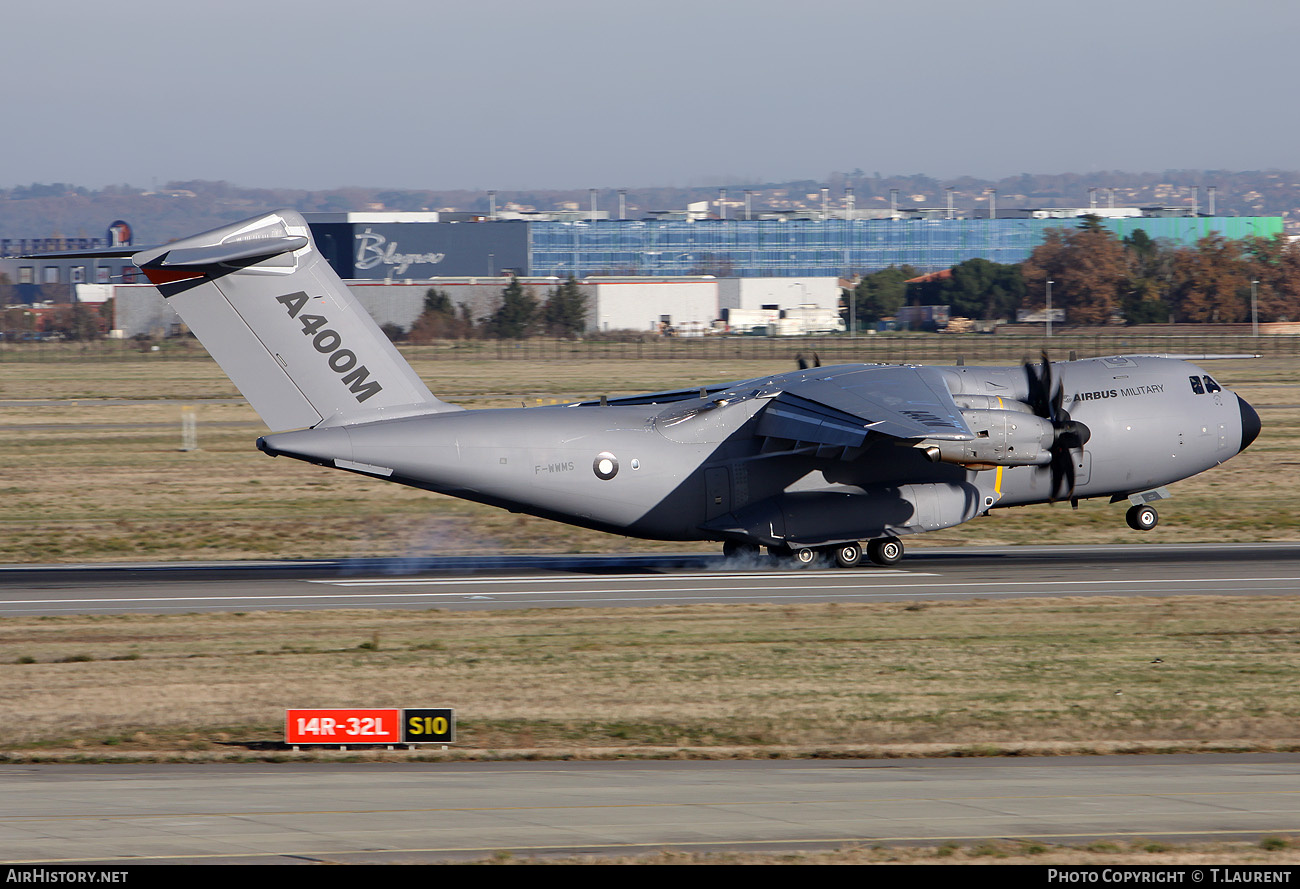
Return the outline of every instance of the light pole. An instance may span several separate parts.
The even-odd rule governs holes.
[[[850,317],[849,334],[850,338],[856,337],[856,288],[851,285],[847,291],[849,301]],[[846,279],[852,285],[851,279],[848,278],[846,273]]]
[[[1257,338],[1259,334],[1258,325],[1257,300],[1257,290],[1258,280],[1251,280],[1251,307],[1252,329],[1252,336]]]
[[[1052,334],[1052,310],[1051,289],[1054,282],[1050,279],[1046,281],[1046,338],[1050,338]]]

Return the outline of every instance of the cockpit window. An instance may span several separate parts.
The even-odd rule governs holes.
[[[1205,388],[1208,393],[1215,393],[1221,391],[1222,387],[1209,376],[1207,375],[1203,377]]]
[[[1196,376],[1190,376],[1189,381],[1193,392],[1198,395],[1205,394],[1205,391],[1200,378]]]

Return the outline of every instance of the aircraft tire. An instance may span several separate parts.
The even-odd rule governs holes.
[[[1135,530],[1148,531],[1154,528],[1159,523],[1159,517],[1156,509],[1148,505],[1138,505],[1132,507],[1127,511],[1126,518],[1127,524]]]
[[[837,566],[843,568],[851,568],[856,567],[861,563],[863,556],[863,550],[859,543],[854,542],[841,544],[834,548],[834,556]]]
[[[816,550],[806,547],[800,547],[792,550],[792,558],[797,565],[804,566],[809,566],[815,564],[819,559],[821,554]]]
[[[904,553],[904,546],[898,538],[890,536],[871,540],[868,544],[867,552],[869,560],[875,564],[883,566],[890,566],[900,561]]]

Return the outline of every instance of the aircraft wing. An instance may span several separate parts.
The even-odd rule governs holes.
[[[873,432],[901,439],[931,439],[963,441],[975,438],[962,416],[937,368],[898,366],[847,366],[811,370],[793,376],[762,412],[756,432],[762,436],[846,448],[860,447]]]

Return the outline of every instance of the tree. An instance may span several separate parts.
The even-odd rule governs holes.
[[[422,313],[413,324],[408,337],[410,341],[418,344],[427,343],[435,340],[455,337],[460,333],[458,329],[460,325],[450,298],[445,292],[430,288],[425,295]]]
[[[500,338],[524,338],[530,334],[538,312],[537,300],[526,292],[516,276],[512,276],[511,281],[502,291],[502,303],[488,321],[487,326],[494,335]]]
[[[1086,225],[1076,230],[1048,229],[1044,240],[1020,267],[1027,293],[1025,303],[1037,309],[1045,306],[1047,281],[1052,281],[1053,309],[1064,309],[1069,323],[1081,325],[1107,324],[1128,287],[1128,264],[1124,246],[1110,231],[1103,228]]]
[[[847,326],[854,317],[850,310],[851,299],[857,324],[876,322],[886,317],[893,317],[906,302],[908,290],[907,280],[919,276],[920,272],[911,265],[893,266],[863,276],[853,290],[846,292],[846,307],[842,313]]]
[[[577,336],[585,331],[588,306],[588,298],[581,290],[575,278],[570,276],[567,280],[549,293],[548,298],[541,311],[543,325],[547,333],[553,336],[564,337]]]
[[[981,258],[974,258],[961,263],[951,269],[951,275],[917,285],[917,295],[922,305],[949,305],[953,315],[984,320],[1012,318],[1025,295],[1025,286],[1019,265],[1000,264]]]
[[[29,307],[13,305],[4,309],[0,315],[0,326],[3,330],[6,339],[20,339],[36,330],[36,315]]]
[[[1300,320],[1300,245],[1280,233],[1272,238],[1246,237],[1242,243],[1248,279],[1256,282],[1258,316],[1260,321],[1277,321]]]
[[[85,303],[76,303],[60,307],[50,317],[45,326],[45,330],[57,334],[70,341],[89,341],[102,339],[106,332],[104,319],[99,308]]]
[[[1142,229],[1137,229],[1122,240],[1128,256],[1129,280],[1127,288],[1121,299],[1121,306],[1126,324],[1167,323],[1171,314],[1171,306],[1165,297],[1172,288],[1174,262],[1177,250],[1166,242],[1153,239]]]
[[[1241,242],[1231,241],[1215,232],[1198,240],[1195,248],[1179,250],[1174,263],[1172,298],[1178,319],[1195,322],[1238,322],[1250,319],[1249,303],[1250,281],[1248,266],[1243,257]]]
[[[1130,325],[1139,324],[1165,323],[1170,319],[1170,305],[1162,299],[1160,291],[1152,279],[1138,279],[1131,282],[1132,286],[1121,298],[1120,307],[1126,323]]]

